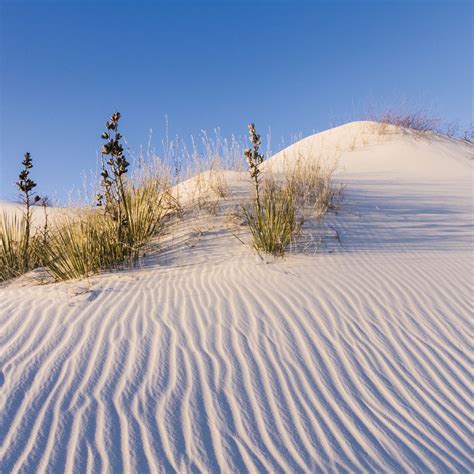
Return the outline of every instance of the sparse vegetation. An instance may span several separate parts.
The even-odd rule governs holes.
[[[91,209],[82,211],[78,217],[69,219],[55,228],[49,240],[49,245],[42,248],[41,257],[50,273],[56,281],[88,277],[102,270],[123,267],[124,264],[133,265],[151,238],[158,234],[163,225],[166,215],[172,207],[172,203],[168,190],[168,181],[161,176],[155,175],[133,184],[129,181],[125,188],[125,196],[127,203],[129,224],[127,229],[128,237],[126,241],[122,239],[123,234],[117,233],[117,224],[108,213],[99,212]]]
[[[106,141],[102,148],[102,164],[100,190],[96,198],[97,208],[84,210],[68,217],[65,221],[51,225],[48,218],[48,198],[40,198],[35,192],[36,184],[31,178],[32,159],[29,153],[25,154],[17,184],[24,207],[23,217],[3,215],[0,220],[0,282],[15,277],[39,266],[45,266],[56,281],[87,277],[103,270],[132,265],[140,258],[151,239],[159,234],[168,216],[182,208],[176,187],[174,197],[171,192],[171,183],[180,184],[184,178],[194,177],[191,190],[186,190],[188,211],[204,209],[212,215],[217,215],[221,200],[227,197],[229,191],[221,164],[222,154],[230,168],[239,169],[232,160],[240,145],[233,137],[230,145],[216,133],[216,140],[211,139],[203,132],[204,155],[200,154],[194,141],[191,154],[184,147],[178,157],[178,143],[167,142],[165,149],[170,166],[158,159],[154,168],[140,159],[138,168],[130,173],[119,129],[120,112],[115,112],[106,123],[106,129],[100,137]],[[329,211],[338,209],[342,196],[342,187],[333,185],[332,178],[337,162],[325,162],[318,157],[300,156],[274,174],[260,149],[261,139],[253,124],[248,124],[251,146],[243,151],[254,194],[250,202],[241,203],[241,210],[250,231],[255,249],[281,257],[308,219],[318,219]],[[410,113],[387,111],[371,118],[379,122],[380,133],[386,133],[390,124],[420,133],[443,133],[473,143],[473,128],[462,132],[455,126],[442,128],[440,119],[420,111]],[[33,206],[43,206],[44,222],[42,228],[33,226]]]
[[[151,238],[158,234],[164,223],[166,215],[175,207],[169,191],[170,181],[164,167],[142,166],[130,179],[127,174],[129,164],[124,155],[124,150],[120,142],[121,136],[118,130],[119,112],[110,118],[101,137],[107,141],[102,150],[104,158],[101,176],[102,193],[97,197],[100,209],[86,209],[71,215],[63,221],[50,226],[47,211],[48,198],[41,198],[33,191],[37,184],[28,176],[32,165],[31,155],[27,152],[23,161],[23,167],[17,185],[22,194],[21,199],[24,205],[24,213],[22,217],[3,215],[0,221],[0,282],[14,277],[40,266],[45,266],[56,281],[86,277],[105,269],[114,268],[135,262]],[[32,226],[32,207],[36,204],[42,205],[44,212],[44,223],[41,228]]]
[[[135,264],[153,237],[159,234],[168,216],[182,209],[177,196],[172,196],[171,187],[173,171],[177,182],[182,175],[194,176],[188,209],[205,210],[215,217],[220,207],[220,201],[228,196],[228,188],[221,164],[222,154],[233,169],[238,168],[233,161],[235,153],[241,147],[233,137],[230,145],[216,134],[216,140],[210,139],[203,131],[204,156],[200,155],[194,143],[192,153],[181,157],[187,163],[185,168],[171,145],[166,148],[173,159],[171,168],[158,159],[151,165],[140,159],[135,170],[129,174],[129,163],[126,157],[119,128],[120,113],[116,111],[106,123],[106,129],[101,136],[106,142],[102,148],[102,166],[99,192],[96,197],[96,208],[85,208],[70,212],[63,220],[50,223],[48,216],[48,199],[39,197],[34,191],[36,184],[29,176],[32,165],[31,155],[26,153],[17,185],[22,193],[22,201],[25,207],[23,218],[3,216],[0,222],[0,281],[13,278],[39,266],[44,266],[56,281],[88,277],[101,271]],[[252,123],[249,130],[252,147],[244,151],[255,194],[253,199],[242,206],[246,221],[251,231],[255,248],[274,255],[283,255],[294,236],[299,232],[305,219],[309,217],[317,218],[336,206],[340,192],[333,187],[330,181],[334,168],[324,168],[318,160],[300,160],[285,172],[273,175],[270,169],[265,169],[265,180],[263,174],[264,155],[260,151],[261,140]],[[43,206],[44,222],[42,226],[32,226],[33,205]]]

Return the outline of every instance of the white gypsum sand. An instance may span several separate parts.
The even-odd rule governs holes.
[[[306,230],[317,235],[318,251],[291,251],[284,260],[262,261],[223,227],[213,227],[213,216],[195,218],[169,238],[163,251],[137,270],[102,274],[88,280],[37,286],[22,278],[0,289],[0,472],[468,472],[472,471],[470,326],[472,283],[472,146],[437,136],[415,136],[390,127],[380,134],[376,124],[360,121],[309,137],[273,157],[267,166],[277,171],[298,158],[338,157],[338,178],[346,184],[343,208]],[[229,174],[228,189],[241,187],[237,174]]]

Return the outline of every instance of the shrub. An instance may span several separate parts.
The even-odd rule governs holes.
[[[458,122],[445,120],[439,117],[428,108],[414,105],[403,105],[393,108],[388,108],[380,112],[369,111],[365,118],[378,123],[378,133],[385,136],[389,131],[387,126],[392,125],[414,132],[417,137],[428,132],[456,139],[463,139],[469,142],[472,140],[472,128],[463,131]]]
[[[420,111],[410,112],[402,113],[404,112],[394,112],[389,110],[380,115],[377,121],[384,124],[391,124],[403,128],[413,130],[417,132],[430,132],[439,133],[441,129],[441,122],[439,118],[431,116]]]
[[[472,125],[470,128],[465,130],[462,138],[467,142],[471,144],[473,144],[474,142],[474,128]]]

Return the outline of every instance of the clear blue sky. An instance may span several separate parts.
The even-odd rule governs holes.
[[[410,103],[427,104],[446,119],[472,122],[473,45],[472,38],[473,14],[471,1],[287,1],[176,1],[172,2],[130,1],[41,1],[33,2],[0,0],[1,35],[0,52],[1,71],[0,198],[14,199],[17,194],[13,186],[24,151],[31,151],[35,166],[33,176],[38,183],[38,192],[64,199],[67,190],[81,182],[80,171],[94,169],[104,121],[116,109],[122,113],[122,131],[133,148],[146,143],[149,128],[153,129],[157,146],[164,133],[164,116],[169,115],[171,133],[185,137],[220,126],[223,135],[246,134],[246,124],[253,120],[262,132],[271,127],[274,143],[297,132],[306,135],[335,123],[356,118],[370,104],[395,104],[403,99]]]

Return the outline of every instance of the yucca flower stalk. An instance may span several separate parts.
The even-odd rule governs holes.
[[[102,147],[102,171],[101,171],[103,194],[97,195],[97,204],[104,207],[106,214],[109,214],[116,224],[118,238],[119,242],[125,242],[127,239],[127,230],[130,224],[126,193],[125,176],[128,170],[129,164],[124,155],[124,149],[120,142],[122,136],[118,129],[118,123],[121,116],[120,112],[115,112],[105,124],[106,131],[102,133],[101,138],[108,141]]]
[[[264,160],[264,155],[259,153],[259,147],[261,143],[260,135],[256,133],[254,122],[248,125],[249,130],[250,140],[253,146],[251,150],[250,148],[245,149],[244,154],[247,160],[249,173],[254,182],[255,194],[255,201],[258,211],[261,211],[260,192],[261,171],[260,166]]]

